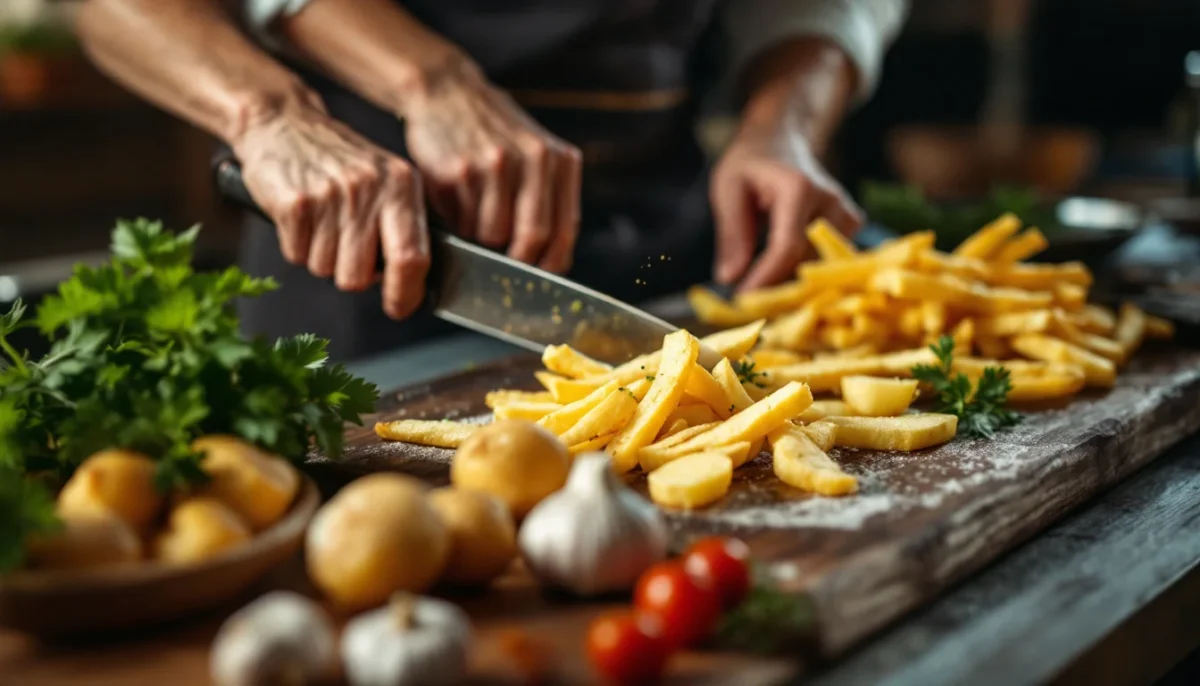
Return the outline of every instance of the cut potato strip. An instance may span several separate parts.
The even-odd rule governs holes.
[[[1175,333],[1175,328],[1174,323],[1169,320],[1159,317],[1151,315],[1146,315],[1146,337],[1160,340],[1173,338]]]
[[[748,357],[758,370],[804,362],[808,359],[805,355],[800,354],[796,352],[787,350],[766,348],[752,351]]]
[[[721,387],[725,395],[725,400],[733,409],[734,413],[739,412],[753,405],[755,401],[749,394],[741,382],[728,359],[721,361],[713,370],[713,378]]]
[[[823,419],[801,427],[801,429],[813,442],[818,447],[823,451],[827,452],[835,446],[836,442],[837,425],[827,419]]]
[[[1040,334],[1027,334],[1013,338],[1011,344],[1016,351],[1030,358],[1052,362],[1075,364],[1082,368],[1085,374],[1087,386],[1110,387],[1115,383],[1116,369],[1112,361],[1076,345],[1057,338]]]
[[[511,403],[544,403],[557,402],[551,393],[547,391],[528,391],[503,389],[489,392],[485,397],[485,405],[490,409],[494,410],[499,406]]]
[[[775,430],[769,437],[772,450],[773,471],[780,480],[789,485],[805,491],[828,496],[840,496],[856,493],[858,489],[857,479],[846,473],[798,427],[791,425]]]
[[[818,324],[822,308],[838,298],[837,291],[826,291],[810,300],[796,312],[779,318],[763,329],[761,335],[763,342],[769,346],[792,350],[805,350],[813,340],[813,336]]]
[[[1058,310],[1055,314],[1055,331],[1062,339],[1096,353],[1119,364],[1125,357],[1125,352],[1122,346],[1116,341],[1094,334],[1083,331],[1073,323],[1064,311]]]
[[[561,404],[553,402],[538,402],[512,401],[500,405],[494,408],[493,412],[496,419],[518,419],[530,421],[535,421],[562,408]]]
[[[896,416],[905,413],[918,394],[918,382],[914,379],[901,379],[864,376],[846,376],[841,381],[841,388],[844,401],[853,411],[843,415],[884,416]]]
[[[733,410],[722,388],[708,371],[698,364],[694,364],[688,373],[685,388],[685,394],[700,401],[712,410],[718,419],[726,419],[732,414]],[[703,423],[693,421],[689,418],[689,424]]]
[[[1015,235],[1022,227],[1022,222],[1017,216],[1011,213],[1005,213],[999,217],[983,227],[962,242],[953,252],[954,256],[984,260],[989,258],[1003,244]]]
[[[758,316],[754,313],[736,307],[708,289],[701,286],[693,286],[687,290],[687,297],[689,304],[700,320],[709,324],[726,327],[743,325],[756,320]]]
[[[833,417],[822,420],[836,425],[835,444],[841,446],[867,449],[913,451],[923,449],[951,441],[956,434],[958,417],[948,414],[924,413],[890,417]]]
[[[568,449],[569,454],[573,457],[587,452],[602,451],[616,434],[614,433],[595,437],[587,441],[570,446]]]
[[[797,418],[797,420],[806,424],[818,421],[829,416],[853,416],[857,414],[848,403],[841,400],[814,400],[810,406],[802,413]]]
[[[759,320],[744,326],[722,331],[700,339],[700,345],[708,348],[727,358],[740,359],[757,343],[765,321]],[[662,356],[662,349],[653,353],[640,356],[614,369],[606,375],[596,378],[604,381],[615,380],[622,384],[629,384],[638,380],[653,376],[657,373]]]
[[[684,378],[695,363],[699,350],[699,341],[689,333],[681,330],[667,335],[664,339],[661,363],[647,394],[643,401],[639,403],[632,418],[608,446],[607,450],[613,458],[614,469],[619,473],[628,471],[638,464],[638,451],[653,441],[684,393]]]
[[[586,380],[573,380],[547,371],[539,371],[534,374],[536,379],[545,387],[550,394],[553,401],[564,405],[580,400],[588,395],[604,383],[600,381]]]
[[[1069,368],[1076,372],[1065,371],[1057,374],[1052,373],[1036,376],[1014,375],[1010,377],[1011,387],[1008,396],[1009,402],[1025,402],[1047,400],[1072,396],[1084,388],[1086,382],[1086,378],[1082,371],[1075,368]]]
[[[384,439],[445,448],[456,448],[468,437],[483,425],[449,421],[450,420],[415,420],[407,419],[376,423],[375,428],[377,435]]]
[[[1058,283],[1054,285],[1053,291],[1055,304],[1062,309],[1070,311],[1077,311],[1083,308],[1087,301],[1088,291],[1086,287],[1077,284],[1067,283]]]
[[[1120,308],[1116,325],[1113,336],[1124,353],[1122,360],[1127,359],[1141,346],[1145,336],[1146,328],[1146,320],[1145,313],[1139,308],[1131,303],[1123,303]]]
[[[557,411],[538,420],[538,424],[557,435],[563,434],[588,413],[613,393],[618,391],[619,387],[615,381],[610,381],[593,391],[582,399],[566,405]]]
[[[833,261],[855,257],[858,252],[852,243],[848,240],[826,220],[822,218],[818,218],[809,225],[806,231],[807,237],[822,259],[826,261]]]
[[[933,364],[937,362],[936,357],[928,348],[922,348],[860,358],[845,359],[841,358],[820,360],[768,370],[765,377],[769,385],[778,386],[791,381],[806,382],[813,391],[834,391],[840,388],[841,379],[846,376],[857,375],[892,376],[910,376],[912,367],[918,364]]]
[[[729,458],[719,453],[704,452],[686,456],[651,472],[647,478],[648,491],[652,500],[662,506],[683,509],[694,509],[709,505],[721,499],[728,491],[731,485],[733,465]]]
[[[1042,333],[1048,331],[1055,322],[1055,312],[1046,308],[1021,312],[1014,312],[1001,314],[980,318],[978,322],[978,330],[981,335],[996,337],[1008,337],[1025,333]]]
[[[675,435],[689,428],[688,422],[684,419],[678,419],[668,425],[665,429],[661,431],[655,442],[660,441]]]
[[[542,360],[545,367],[551,371],[573,379],[604,375],[612,370],[610,366],[586,356],[567,345],[548,345],[543,353]]]
[[[987,275],[987,281],[993,285],[1004,286],[1032,291],[1049,291],[1062,282],[1089,288],[1094,280],[1090,271],[1082,262],[1067,262],[1059,264],[1016,263],[990,270]]]
[[[713,410],[711,407],[703,403],[679,406],[669,414],[665,424],[669,425],[675,421],[682,420],[686,422],[690,425],[697,425],[715,422],[721,419]]]
[[[751,291],[745,291],[735,294],[733,304],[738,308],[762,318],[770,317],[793,310],[801,306],[817,290],[809,284],[798,281],[794,281],[779,285]]]
[[[1012,238],[998,249],[989,260],[997,264],[1009,264],[1029,259],[1047,248],[1049,244],[1043,233],[1036,227],[1031,227],[1017,236]]]
[[[560,435],[560,439],[568,446],[589,441],[598,436],[617,433],[630,420],[638,406],[638,400],[627,390],[618,389],[605,398],[578,421]]]

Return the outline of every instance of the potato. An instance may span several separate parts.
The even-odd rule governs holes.
[[[918,394],[918,382],[913,379],[893,379],[864,376],[846,376],[841,381],[842,399],[854,410],[853,414],[868,416],[895,416],[905,413]]]
[[[511,514],[500,500],[490,494],[447,488],[432,491],[429,497],[430,503],[449,529],[451,538],[450,556],[441,580],[454,585],[470,586],[485,585],[504,572],[517,555],[515,526]]]
[[[860,414],[846,402],[842,400],[814,400],[806,410],[796,418],[801,422],[806,423],[815,422],[828,416],[852,416]]]
[[[517,519],[523,518],[538,502],[565,484],[570,464],[570,456],[567,449],[555,435],[533,423],[514,420],[497,422],[479,430],[462,443],[453,459],[451,467],[451,481],[458,489],[489,493],[499,498]]]
[[[261,531],[279,520],[288,510],[299,488],[300,481],[297,471],[283,458],[266,452],[249,443],[234,436],[214,435],[201,437],[193,441],[191,448],[204,455],[200,466],[211,479],[198,494],[217,499],[231,508],[256,531]]]
[[[821,450],[800,428],[793,425],[778,429],[769,436],[773,454],[773,471],[781,481],[802,490],[828,496],[838,496],[856,493],[858,489],[857,479],[846,473]]]
[[[131,564],[140,561],[142,557],[142,544],[136,532],[124,521],[112,515],[97,515],[93,516],[79,516],[63,520],[63,529],[55,533],[33,537],[27,544],[28,566],[35,569],[54,570],[74,570]]]
[[[305,554],[308,574],[315,584],[336,603],[346,608],[365,608],[381,604],[397,591],[422,592],[434,584],[445,568],[451,549],[450,530],[427,499],[424,485],[415,479],[397,474],[381,473],[360,478],[344,488],[317,512],[307,532]]]
[[[925,413],[895,417],[832,417],[822,420],[836,425],[835,444],[840,446],[880,450],[914,451],[947,442],[956,436],[957,417],[953,415],[932,413]]]
[[[831,422],[827,419],[822,419],[802,427],[802,430],[817,447],[826,452],[833,448],[836,443],[837,425]]]
[[[152,458],[127,450],[107,450],[95,454],[84,461],[67,482],[58,497],[57,508],[61,517],[72,518],[110,514],[121,519],[139,532],[144,532],[159,513],[165,500],[153,484],[156,466]]]
[[[733,465],[730,459],[724,455],[710,452],[701,452],[679,458],[651,472],[647,478],[649,494],[655,503],[669,507],[687,509],[703,507],[717,501],[727,493],[731,484]]]
[[[199,562],[213,557],[249,541],[252,535],[249,525],[229,506],[215,498],[203,497],[195,497],[182,501],[171,510],[166,527],[154,540],[154,556],[161,561],[174,564],[186,564]]]

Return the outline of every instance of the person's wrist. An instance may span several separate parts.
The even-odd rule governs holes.
[[[393,114],[402,119],[407,119],[427,108],[432,102],[462,90],[476,90],[488,82],[482,71],[469,56],[452,46],[447,45],[425,53],[420,61],[409,62],[395,70],[396,75],[390,88]]]
[[[276,88],[256,88],[234,93],[230,97],[228,124],[222,137],[236,152],[246,140],[255,133],[287,116],[327,116],[321,97],[297,79]]]

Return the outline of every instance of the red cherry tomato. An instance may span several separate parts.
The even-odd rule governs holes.
[[[709,537],[697,541],[685,551],[682,560],[685,569],[693,577],[706,582],[713,587],[720,596],[725,607],[732,607],[744,599],[749,592],[751,581],[749,548],[742,541],[733,538]]]
[[[657,617],[630,610],[622,610],[601,615],[590,624],[586,639],[586,651],[593,668],[608,682],[614,684],[641,684],[657,681],[661,675],[671,651],[662,636],[662,623]]]
[[[694,645],[710,635],[721,615],[720,597],[712,586],[702,579],[696,579],[689,575],[681,563],[672,561],[659,563],[651,567],[641,576],[635,589],[634,604],[637,609],[662,618],[664,638],[671,647],[678,648]]]

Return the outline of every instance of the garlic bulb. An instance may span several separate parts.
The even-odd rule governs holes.
[[[219,686],[272,686],[278,684],[320,684],[329,678],[335,664],[335,639],[332,626],[325,612],[314,602],[296,593],[278,591],[266,595],[233,614],[221,627],[214,642],[210,666],[214,682]]]
[[[602,453],[589,453],[577,457],[565,487],[538,504],[529,515],[520,529],[518,543],[525,561],[535,576],[544,583],[586,596],[629,589],[646,568],[666,557],[668,537],[665,521],[657,508],[623,484],[612,471],[609,455]]]
[[[341,642],[343,662],[349,686],[436,686],[458,683],[465,671],[471,631],[469,620],[462,610],[447,601],[401,593],[394,595],[387,606],[358,616],[346,625]]]

